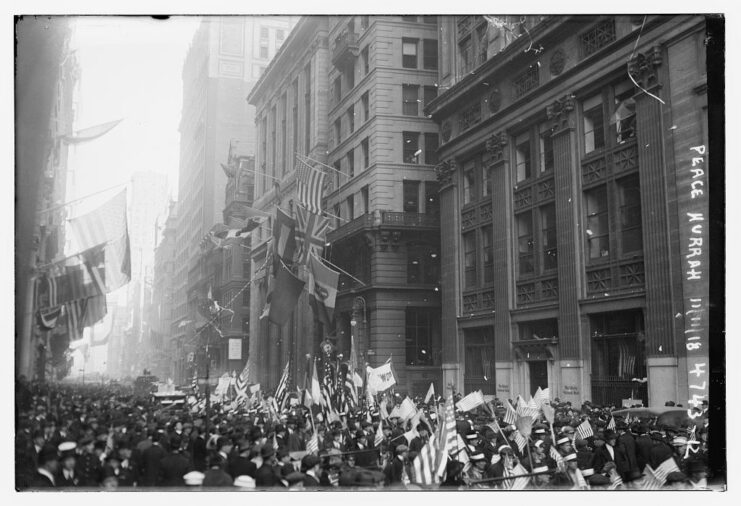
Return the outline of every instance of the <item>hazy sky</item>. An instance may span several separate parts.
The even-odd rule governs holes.
[[[176,197],[179,156],[179,125],[182,102],[182,64],[199,20],[195,17],[174,17],[165,21],[145,17],[92,16],[74,18],[71,48],[76,51],[81,70],[75,130],[122,118],[123,122],[100,139],[71,148],[68,167],[74,173],[69,200],[127,181],[134,171],[156,171],[167,175],[172,197]],[[113,191],[85,201],[74,209],[75,215],[96,206],[111,195]]]

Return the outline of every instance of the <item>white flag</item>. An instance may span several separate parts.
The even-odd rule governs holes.
[[[434,385],[435,384],[431,383],[427,393],[425,397],[424,402],[425,404],[429,402],[430,398],[432,398],[434,395],[435,394],[434,389]]]

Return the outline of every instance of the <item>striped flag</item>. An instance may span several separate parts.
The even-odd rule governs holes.
[[[643,490],[659,490],[663,487],[665,480],[658,479],[654,471],[647,463],[643,471],[644,479],[639,487]]]
[[[533,398],[537,408],[541,408],[544,403],[550,400],[549,390],[548,388],[542,389],[539,386]]]
[[[549,454],[551,458],[555,461],[559,469],[562,469],[564,465],[564,461],[562,456],[561,455],[555,448],[552,444],[549,450]]]
[[[456,405],[457,408],[464,412],[472,410],[481,405],[485,403],[483,396],[483,394],[480,390],[470,393],[460,400]]]
[[[290,381],[290,357],[289,360],[284,368],[284,369],[275,393],[275,397],[277,405],[277,411],[283,410],[283,405],[288,394],[288,385]]]
[[[586,439],[594,435],[592,428],[588,420],[584,420],[578,427],[577,425],[576,431],[577,435],[582,439]]]
[[[75,299],[64,305],[64,311],[67,316],[67,327],[71,342],[83,338],[83,331],[85,327],[91,327],[104,318],[107,312],[106,295],[99,295],[82,299]]]
[[[520,452],[521,453],[525,448],[527,444],[527,439],[521,434],[519,430],[514,432],[514,441],[517,445]]]
[[[313,310],[315,315],[325,326],[325,328],[331,328],[333,322],[339,276],[339,272],[333,270],[323,264],[313,253],[309,258],[308,264],[309,268],[309,275],[307,288],[309,293],[309,303]]]
[[[425,485],[430,485],[440,483],[440,478],[437,472],[438,457],[439,449],[438,444],[433,433],[428,441],[423,447],[413,462],[413,470],[414,470],[412,482]]]
[[[277,274],[281,260],[289,264],[293,263],[296,246],[296,236],[295,232],[296,226],[295,220],[278,207],[276,207],[276,214],[273,226],[273,268],[274,274]]]
[[[198,381],[197,370],[194,370],[193,379],[192,377],[191,386],[192,390],[195,392],[196,398],[198,394]]]
[[[622,487],[624,483],[617,470],[613,468],[609,474],[610,484],[607,490],[615,490]]]
[[[325,174],[321,171],[314,168],[309,165],[297,156],[296,178],[297,184],[297,195],[299,200],[307,210],[318,215],[322,214],[322,196]]]
[[[535,407],[529,406],[523,402],[518,404],[516,412],[519,417],[528,417],[534,420],[538,417],[539,413],[539,409]]]
[[[660,465],[654,470],[654,474],[658,480],[660,480],[663,485],[666,481],[668,475],[673,472],[681,472],[675,461],[673,457],[669,457]]]
[[[323,251],[325,244],[327,231],[330,229],[330,223],[328,219],[305,209],[300,206],[296,208],[296,240],[298,255],[298,262],[305,265],[309,259],[309,254],[312,253],[318,257],[322,256]]]
[[[306,451],[310,453],[317,453],[319,449],[318,440],[318,436],[316,431],[315,429],[312,436],[306,444]]]
[[[517,477],[513,480],[509,480],[511,481],[511,486],[507,489],[512,490],[524,490],[527,486],[529,484],[530,478],[529,476],[521,476],[528,474],[528,472],[521,463],[518,463],[512,471],[512,476]]]
[[[247,362],[243,370],[239,375],[236,380],[236,384],[235,385],[238,397],[247,397],[247,389],[249,378],[249,362]]]
[[[610,420],[607,425],[606,428],[611,430],[615,430],[616,426],[616,424],[614,419],[615,418],[611,416]]]
[[[448,455],[454,446],[457,440],[456,421],[455,422],[454,405],[452,395],[450,395],[446,401],[443,416],[440,424],[438,441],[440,446],[437,458],[436,469],[436,474],[443,477],[447,465]]]
[[[382,422],[378,424],[378,425],[374,440],[374,446],[378,447],[382,442],[383,442],[384,438],[382,427]]]
[[[424,402],[426,404],[428,403],[430,399],[434,399],[435,394],[434,387],[434,383],[431,382],[429,388],[425,397]]]
[[[518,419],[518,415],[516,410],[512,406],[509,401],[505,401],[505,406],[506,412],[505,410],[504,420],[505,424],[510,425],[514,425]]]

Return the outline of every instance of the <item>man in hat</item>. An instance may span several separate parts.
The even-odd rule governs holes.
[[[596,473],[603,473],[603,467],[608,462],[615,462],[615,452],[616,454],[615,446],[617,442],[617,435],[612,429],[606,429],[601,437],[604,441],[604,444],[597,445],[597,447],[594,452],[593,463],[593,467]],[[595,436],[596,441],[599,436]]]
[[[258,488],[267,488],[275,486],[279,484],[279,477],[275,469],[276,461],[275,451],[270,443],[263,445],[260,451],[260,455],[263,463],[256,472],[255,475],[256,484]]]
[[[208,454],[206,447],[206,441],[203,432],[203,428],[198,425],[194,425],[191,433],[188,451],[191,456],[193,462],[193,466],[196,471],[203,472],[206,468],[206,461]]]
[[[79,476],[79,482],[81,487],[97,487],[102,478],[102,464],[99,457],[96,456],[94,452],[95,440],[90,436],[85,436],[79,443],[77,448],[76,469]]]
[[[649,463],[654,470],[665,461],[673,456],[674,452],[673,447],[666,442],[665,438],[661,432],[656,430],[651,433],[653,444],[650,452]]]
[[[212,455],[209,461],[209,468],[204,475],[202,486],[205,487],[230,487],[233,483],[233,478],[224,470],[225,464],[224,460]]]
[[[221,436],[217,438],[215,448],[215,452],[213,458],[218,461],[219,461],[219,465],[223,468],[225,472],[229,473],[229,456],[232,451],[234,446],[230,438],[225,436]]]
[[[305,474],[304,482],[304,488],[313,489],[319,488],[321,479],[321,459],[317,456],[310,454],[303,456],[301,463],[301,472]]]
[[[162,460],[167,456],[167,452],[162,446],[161,441],[165,434],[158,432],[152,433],[152,445],[143,452],[142,457],[142,468],[141,485],[145,487],[152,487],[157,485],[159,479]]]
[[[410,451],[413,451],[419,453],[421,450],[427,443],[429,439],[428,428],[426,424],[422,422],[417,424],[416,429],[418,435],[411,440],[409,446]]]
[[[708,490],[707,483],[707,469],[704,463],[701,459],[692,459],[687,462],[686,469],[688,476],[688,485],[694,490]]]
[[[170,446],[170,453],[162,459],[160,467],[160,474],[158,484],[165,487],[169,487],[184,486],[183,476],[192,470],[189,460],[181,454],[181,439],[177,434],[173,434],[170,438],[169,442]]]
[[[641,472],[645,469],[645,465],[650,463],[650,455],[653,445],[653,441],[649,433],[649,428],[647,424],[641,422],[637,425],[636,430],[637,435],[635,439],[636,447],[636,465]]]
[[[486,472],[486,478],[501,478],[512,473],[515,466],[519,463],[519,459],[514,455],[513,448],[506,444],[501,444],[498,449],[499,460],[489,466]],[[504,488],[505,484],[501,481],[496,482],[499,488]]]
[[[239,441],[237,446],[238,456],[234,458],[229,467],[229,471],[232,477],[235,479],[240,476],[249,476],[254,478],[257,470],[256,463],[252,462],[249,456],[251,448],[250,444],[245,438]]]
[[[408,455],[409,449],[406,445],[402,444],[395,447],[395,457],[387,464],[383,471],[385,476],[385,485],[392,485],[401,484]]]
[[[60,455],[60,469],[55,481],[56,481],[58,487],[62,488],[77,487],[79,484],[79,476],[75,473],[76,459],[75,449],[77,445],[73,442],[65,442],[60,444],[58,448]]]
[[[59,464],[58,459],[58,452],[57,448],[51,445],[44,445],[38,453],[38,468],[30,483],[31,488],[56,488],[56,476]]]
[[[481,489],[490,488],[490,484],[486,483],[477,483],[477,482],[486,478],[486,471],[488,464],[483,453],[481,452],[477,452],[470,455],[471,466],[464,476],[464,480],[470,488]]]
[[[638,466],[636,454],[636,441],[628,426],[625,422],[621,421],[616,424],[617,440],[615,448],[615,461],[618,472],[625,483],[632,481],[641,477],[641,472]]]
[[[299,431],[297,427],[297,421],[294,416],[290,416],[287,420],[286,424],[287,430],[287,443],[289,452],[305,451],[305,441],[302,432]]]
[[[128,487],[137,486],[139,479],[139,474],[137,465],[132,458],[132,451],[129,443],[125,442],[121,442],[117,447],[118,453],[121,459],[120,466],[121,473],[118,477],[118,487]]]
[[[366,433],[361,430],[356,433],[356,450],[355,459],[357,467],[366,468],[376,467],[378,463],[378,450],[371,446]]]

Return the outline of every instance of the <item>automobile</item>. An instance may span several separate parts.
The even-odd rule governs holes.
[[[695,418],[689,416],[687,408],[662,406],[660,407],[639,407],[616,410],[612,412],[613,416],[625,416],[630,415],[631,418],[646,418],[655,419],[656,425],[672,425],[678,427],[690,427],[694,425],[701,426],[705,423],[705,415],[695,415]]]

